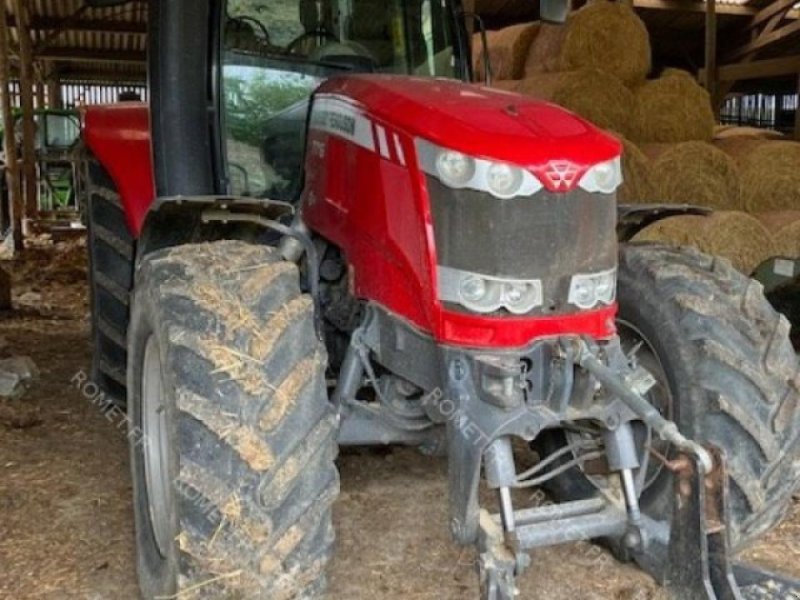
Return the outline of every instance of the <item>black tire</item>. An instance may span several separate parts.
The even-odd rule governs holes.
[[[108,397],[121,407],[125,406],[127,399],[126,371],[127,363],[127,333],[129,321],[130,292],[133,282],[135,243],[128,229],[119,194],[113,181],[101,164],[87,151],[87,190],[86,223],[88,228],[89,272],[93,353],[91,378]]]
[[[800,454],[800,373],[797,359],[789,339],[789,324],[765,299],[761,285],[736,271],[727,260],[713,258],[693,250],[650,245],[632,245],[623,248],[620,259],[619,285],[620,329],[639,332],[652,349],[664,373],[671,398],[671,417],[687,437],[719,446],[726,453],[730,486],[730,540],[735,551],[747,546],[780,521],[786,513],[798,484],[798,469]],[[672,480],[665,468],[644,492],[641,499],[643,511],[659,521],[671,514]],[[581,471],[574,469],[565,476],[552,481],[548,489],[561,501],[586,497],[594,492]],[[559,446],[553,436],[544,441],[547,453]]]
[[[327,397],[325,380],[326,354],[315,332],[311,299],[300,292],[297,266],[282,261],[272,248],[229,241],[176,247],[147,255],[138,271],[131,324],[129,373],[132,462],[140,586],[145,599],[190,595],[196,599],[262,599],[316,598],[324,592],[326,564],[332,554],[333,534],[331,508],[340,488],[335,463],[338,419]],[[145,419],[148,409],[142,393],[145,353],[150,339],[157,349],[163,388],[165,480],[167,543],[158,547],[147,477]]]

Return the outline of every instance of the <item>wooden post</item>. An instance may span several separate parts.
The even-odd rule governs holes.
[[[19,39],[20,74],[20,87],[23,130],[22,151],[22,165],[25,196],[25,221],[22,226],[26,226],[28,221],[36,217],[38,212],[38,186],[36,170],[36,162],[35,143],[36,131],[34,117],[34,108],[33,87],[34,81],[33,48],[30,33],[30,21],[27,4],[24,0],[13,0],[18,24],[17,31]]]
[[[43,76],[39,74],[35,81],[35,98],[36,108],[41,110],[46,108],[45,89],[45,81]]]
[[[800,141],[800,73],[798,73],[797,92],[797,101],[795,113],[794,133],[796,141]]]
[[[0,12],[0,109],[2,113],[4,133],[3,147],[5,156],[6,168],[5,172],[9,197],[9,220],[11,224],[14,244],[14,249],[18,251],[23,249],[22,223],[23,209],[23,200],[21,192],[19,166],[14,131],[14,122],[10,94],[10,63],[9,56],[10,50],[9,43],[10,39],[6,12],[3,8]]]
[[[716,0],[706,0],[705,39],[705,67],[706,77],[705,86],[712,99],[715,115],[718,119],[721,104],[724,99],[717,99],[717,29],[716,6]]]
[[[56,64],[51,61],[45,62],[46,68],[46,80],[48,104],[50,108],[57,109],[63,108],[61,93],[61,86],[59,70]]]

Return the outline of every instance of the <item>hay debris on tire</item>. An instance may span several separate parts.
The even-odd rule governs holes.
[[[709,94],[688,73],[683,75],[671,70],[659,78],[645,83],[634,90],[635,102],[635,141],[649,143],[675,143],[687,141],[711,141],[714,133],[715,119]]]
[[[690,215],[671,217],[655,223],[646,228],[634,237],[632,241],[665,243],[676,246],[692,246],[710,255],[726,258],[742,273],[749,275],[763,262],[776,255],[772,237],[767,229],[758,219],[739,211],[719,211],[707,216]]]
[[[710,144],[699,142],[686,142],[678,144],[650,146],[646,145],[641,148],[652,159],[653,179],[659,201],[683,204],[693,204],[723,210],[741,210],[743,207],[741,195],[741,179],[738,167],[732,158]]]
[[[649,35],[643,22],[630,7],[622,3],[601,0],[587,5],[572,14],[566,26],[566,31],[561,50],[561,62],[563,70],[572,70],[584,68],[599,68],[615,76],[628,85],[633,85],[644,80],[651,68],[651,49]]]
[[[578,114],[601,128],[613,130],[625,135],[629,134],[630,118],[634,103],[632,94],[619,79],[609,73],[596,69],[583,69],[576,71],[557,73],[544,73],[522,80],[518,89],[520,93],[555,103]]]
[[[531,45],[539,31],[539,23],[526,23],[487,33],[488,54],[492,72],[494,78],[499,80],[520,79],[524,76],[525,66]],[[473,40],[473,59],[474,71],[479,80],[483,80],[484,68],[484,62],[483,45],[481,36],[476,34]]]

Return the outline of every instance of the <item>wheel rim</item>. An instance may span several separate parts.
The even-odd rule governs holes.
[[[661,415],[670,420],[674,420],[674,403],[664,368],[652,344],[644,333],[630,322],[618,318],[617,327],[622,348],[625,354],[647,370],[656,380],[655,386],[644,396]],[[642,421],[633,421],[632,424],[637,451],[645,469],[640,468],[636,482],[640,495],[647,491],[660,477],[665,467],[661,461],[654,459],[645,449],[646,445],[666,458],[670,451],[670,444],[653,435]],[[587,479],[597,488],[605,490],[608,486],[607,475],[593,475],[583,472]],[[571,443],[584,441],[598,434],[567,433],[567,440]]]
[[[170,484],[169,480],[168,425],[164,399],[164,389],[159,348],[155,336],[151,335],[146,342],[144,355],[141,386],[142,402],[142,417],[144,465],[147,501],[152,532],[159,553],[165,558],[172,537],[168,508]]]
[[[646,335],[638,328],[631,323],[618,318],[617,323],[622,349],[630,358],[634,358],[638,364],[645,368],[656,379],[656,384],[645,396],[654,408],[665,418],[671,420],[675,419],[674,410],[674,403],[664,368],[652,344]],[[649,436],[649,446],[662,456],[669,456],[670,444],[655,436],[651,436],[642,422],[634,422],[634,432],[638,448],[642,450]],[[646,490],[658,479],[665,467],[661,461],[645,456],[647,463],[647,471],[640,480],[642,492]]]

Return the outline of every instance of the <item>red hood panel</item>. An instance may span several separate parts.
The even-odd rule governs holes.
[[[345,96],[362,105],[369,114],[387,122],[413,136],[423,138],[441,146],[460,151],[475,157],[504,161],[538,170],[555,161],[568,161],[579,167],[586,167],[618,157],[623,149],[617,140],[576,115],[558,106],[516,94],[444,79],[431,79],[376,75],[357,75],[332,79],[321,86],[320,92]]]

